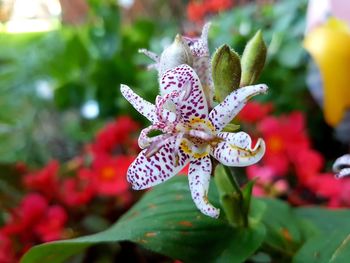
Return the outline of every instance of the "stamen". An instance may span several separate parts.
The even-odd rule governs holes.
[[[197,130],[195,130],[191,129],[191,131],[190,129],[188,133],[189,135],[189,136],[193,137],[206,141],[210,141],[215,139],[216,137],[216,136],[203,131]]]

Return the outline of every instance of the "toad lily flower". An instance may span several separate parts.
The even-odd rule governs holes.
[[[241,167],[251,165],[259,161],[265,152],[265,142],[260,138],[254,147],[248,134],[242,132],[234,133],[220,132],[244,106],[249,98],[260,93],[266,92],[267,86],[263,84],[243,87],[231,93],[223,102],[219,104],[209,112],[205,95],[199,78],[194,70],[185,63],[165,72],[160,81],[160,87],[164,92],[164,96],[157,96],[155,105],[141,98],[125,85],[121,85],[121,91],[123,95],[133,106],[137,110],[152,122],[151,126],[142,130],[139,139],[139,146],[143,149],[135,160],[130,166],[127,173],[127,179],[132,184],[133,189],[140,190],[156,185],[167,180],[182,170],[190,162],[188,178],[192,197],[199,210],[204,214],[214,218],[219,217],[219,210],[210,204],[207,197],[212,167],[210,155],[225,165]],[[147,136],[153,129],[164,133],[154,137]]]

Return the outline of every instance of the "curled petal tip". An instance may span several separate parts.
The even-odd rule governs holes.
[[[335,175],[335,178],[339,179],[350,176],[350,168],[345,168],[341,170]]]
[[[350,167],[350,154],[346,154],[336,159],[336,161],[334,163],[332,168],[334,172],[338,172],[343,168]]]
[[[255,155],[257,158],[256,162],[260,161],[261,159],[264,155],[266,150],[266,146],[265,141],[261,138],[259,138],[253,150],[252,150],[255,154]]]
[[[213,207],[210,207],[209,211],[208,208],[204,209],[201,209],[201,212],[204,214],[213,218],[219,218],[220,214],[220,209],[218,209],[212,206]]]
[[[260,84],[260,87],[263,93],[266,93],[268,90],[268,86],[265,84]]]
[[[350,154],[346,154],[342,156],[338,158],[337,158],[332,167],[334,172],[337,173],[335,176],[337,179],[340,179],[344,177],[350,176]]]

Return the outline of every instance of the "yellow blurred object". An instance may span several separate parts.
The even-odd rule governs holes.
[[[330,18],[327,23],[316,28],[307,35],[304,41],[304,46],[314,59],[320,70],[324,87],[324,114],[327,123],[335,127],[342,119],[346,110],[350,108],[350,30],[347,24],[334,18]]]

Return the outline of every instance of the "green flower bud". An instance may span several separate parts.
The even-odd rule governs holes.
[[[242,69],[242,76],[240,85],[241,87],[251,85],[256,82],[260,75],[264,66],[266,58],[267,50],[266,44],[263,39],[260,29],[250,40],[247,44],[244,50],[241,61]]]
[[[159,76],[161,77],[164,73],[164,72],[168,70],[176,67],[182,64],[186,64],[192,67],[193,65],[193,56],[191,51],[188,45],[181,35],[177,34],[175,38],[174,42],[168,47],[163,51],[160,57],[159,68]]]
[[[218,102],[223,101],[231,92],[239,87],[241,75],[241,67],[239,55],[234,51],[227,45],[223,45],[218,48],[213,56],[212,61],[212,74],[215,90],[215,97]]]

